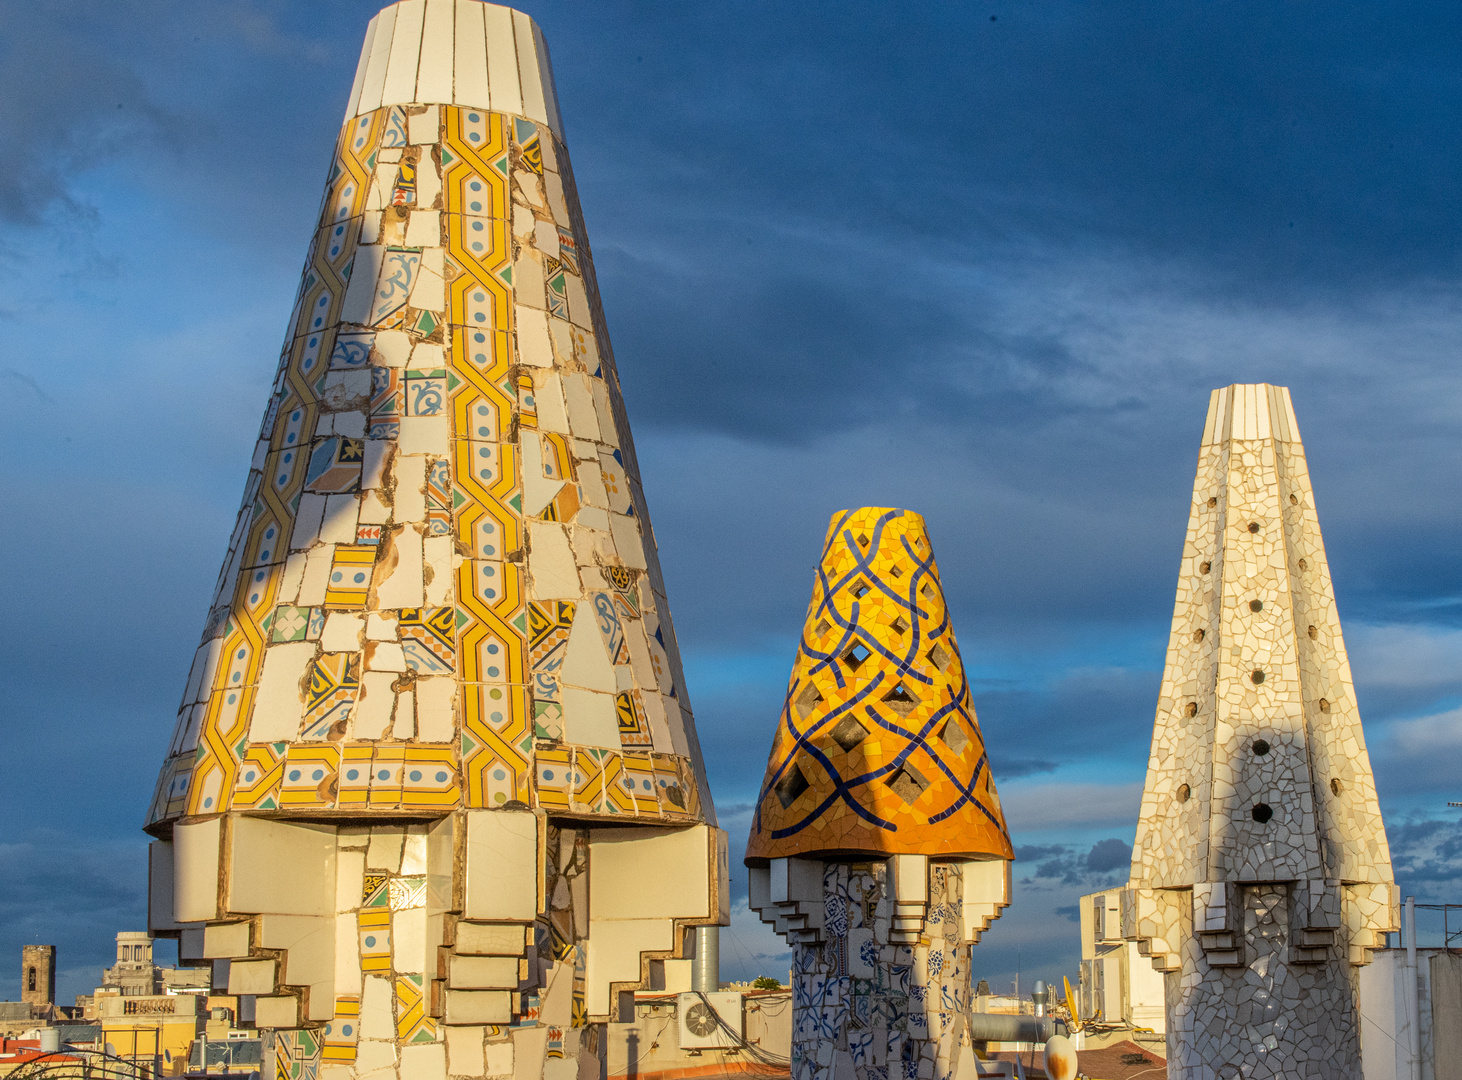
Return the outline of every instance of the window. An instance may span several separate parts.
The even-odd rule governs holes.
[[[38,988],[38,975],[36,967],[32,966],[27,969],[27,992],[35,992]]]

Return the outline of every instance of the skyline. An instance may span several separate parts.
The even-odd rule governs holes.
[[[833,24],[811,6],[743,4],[703,12],[667,4],[527,4],[552,47],[562,108],[717,806],[732,843],[734,922],[721,951],[727,975],[783,974],[782,949],[746,910],[740,856],[828,517],[839,508],[896,504],[927,518],[1017,853],[1015,902],[975,951],[976,978],[1075,976],[1075,895],[1125,881],[1207,392],[1232,381],[1292,387],[1403,895],[1462,902],[1454,758],[1462,743],[1462,575],[1458,571],[1458,209],[1450,198],[1462,158],[1447,136],[1461,16],[1438,5],[1402,25],[1371,8],[1149,7],[1141,14],[993,4],[893,12],[869,4]],[[81,14],[58,2],[3,12],[4,131],[18,149],[0,208],[7,347],[0,358],[16,421],[4,427],[1,609],[26,616],[4,620],[0,851],[17,873],[0,910],[0,954],[39,939],[62,947],[58,986],[89,992],[63,925],[104,962],[115,931],[141,928],[145,809],[230,527],[365,24],[378,3],[239,3],[188,6],[139,2]],[[9,966],[0,968],[0,998],[19,994]]]

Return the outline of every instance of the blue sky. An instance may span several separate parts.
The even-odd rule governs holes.
[[[1462,798],[1462,566],[1459,562],[1462,297],[1462,149],[1454,124],[1462,105],[1462,10],[1451,4],[937,2],[607,3],[529,3],[552,46],[565,122],[715,795],[734,848],[742,845],[828,516],[844,505],[901,505],[927,517],[1019,855],[1016,902],[976,952],[980,978],[1075,975],[1078,933],[1065,914],[1080,893],[1121,881],[1133,832],[1202,420],[1210,388],[1241,380],[1290,385],[1304,438],[1400,881],[1421,900],[1462,900],[1462,837],[1447,798]],[[0,997],[15,997],[21,943],[57,942],[64,996],[91,989],[117,931],[143,925],[143,815],[235,511],[371,1],[32,2],[0,6],[0,135],[11,149],[0,178],[0,382],[11,409],[0,440],[0,757]],[[778,943],[741,911],[723,948],[728,975],[786,971]]]

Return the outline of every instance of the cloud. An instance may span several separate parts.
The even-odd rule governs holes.
[[[1381,728],[1372,745],[1372,762],[1382,797],[1427,792],[1459,794],[1459,784],[1456,766],[1457,756],[1462,750],[1462,708],[1454,708],[1439,713],[1392,723]]]
[[[171,122],[125,54],[109,47],[105,27],[115,13],[100,9],[83,11],[58,1],[0,7],[0,85],[4,86],[0,116],[0,138],[15,149],[0,174],[0,222],[35,226],[56,206],[67,211],[73,221],[89,212],[76,192],[77,173],[98,166],[132,148],[151,143]]]
[[[1001,798],[1006,821],[1012,833],[1026,833],[1064,828],[1081,829],[1114,825],[1135,826],[1142,788],[1142,783],[1114,784],[1049,782],[1040,784],[1011,784],[1002,789]]]
[[[146,928],[146,837],[107,841],[49,828],[32,828],[0,844],[0,863],[7,867],[6,888],[0,891],[0,953],[17,956],[23,944],[55,944],[58,948],[58,1000],[64,1004],[77,994],[88,993],[100,982],[103,967],[115,961],[114,941],[116,932]],[[0,997],[18,1001],[19,985],[18,968],[0,968]]]
[[[1085,861],[1087,869],[1094,873],[1103,873],[1119,869],[1126,870],[1130,865],[1133,847],[1120,839],[1108,839],[1096,843],[1087,854]]]
[[[1358,621],[1345,627],[1345,637],[1356,681],[1370,693],[1378,691],[1386,695],[1388,701],[1404,695],[1462,691],[1462,628],[1420,624],[1372,624]]]

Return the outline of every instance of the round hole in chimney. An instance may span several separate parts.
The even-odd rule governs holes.
[[[1205,575],[1209,573],[1211,568],[1211,562],[1205,561],[1200,564],[1199,569],[1200,573]]]
[[[1337,796],[1341,794],[1343,787],[1341,781],[1337,778],[1332,778],[1329,785],[1333,795]]]
[[[1251,611],[1256,613],[1262,611],[1264,606],[1262,601],[1257,599],[1250,602],[1249,607]]]
[[[1266,756],[1270,752],[1271,746],[1265,739],[1258,739],[1253,742],[1252,749],[1255,755],[1260,756]]]
[[[1317,627],[1313,625],[1309,625],[1307,629],[1307,636],[1313,640],[1318,639],[1318,631]]]
[[[1260,802],[1254,805],[1251,810],[1251,816],[1254,821],[1261,824],[1267,823],[1273,816],[1273,810],[1268,804]]]
[[[1203,641],[1206,631],[1202,629],[1198,629],[1193,632],[1192,638],[1193,642],[1198,643]]]
[[[1209,508],[1213,508],[1217,506],[1217,501],[1218,501],[1216,497],[1210,497],[1207,501],[1207,505]]]
[[[1179,786],[1176,791],[1176,799],[1181,804],[1187,802],[1191,794],[1191,788],[1185,783]]]
[[[1196,702],[1189,702],[1186,707],[1185,712],[1186,716],[1191,718],[1197,715],[1198,710],[1198,706]]]
[[[1306,571],[1308,567],[1307,561],[1303,558],[1298,559],[1298,566],[1301,571]]]
[[[1253,522],[1251,521],[1248,526],[1248,531],[1252,534],[1256,534],[1260,531],[1260,526],[1258,522]]]
[[[1265,679],[1265,672],[1257,669],[1252,672],[1250,677],[1252,682],[1256,685],[1259,685],[1263,683]]]
[[[1289,497],[1289,502],[1293,505],[1298,505],[1299,500],[1297,496],[1292,493]]]
[[[1329,713],[1331,708],[1330,704],[1327,699],[1320,698],[1318,704],[1321,713]]]

